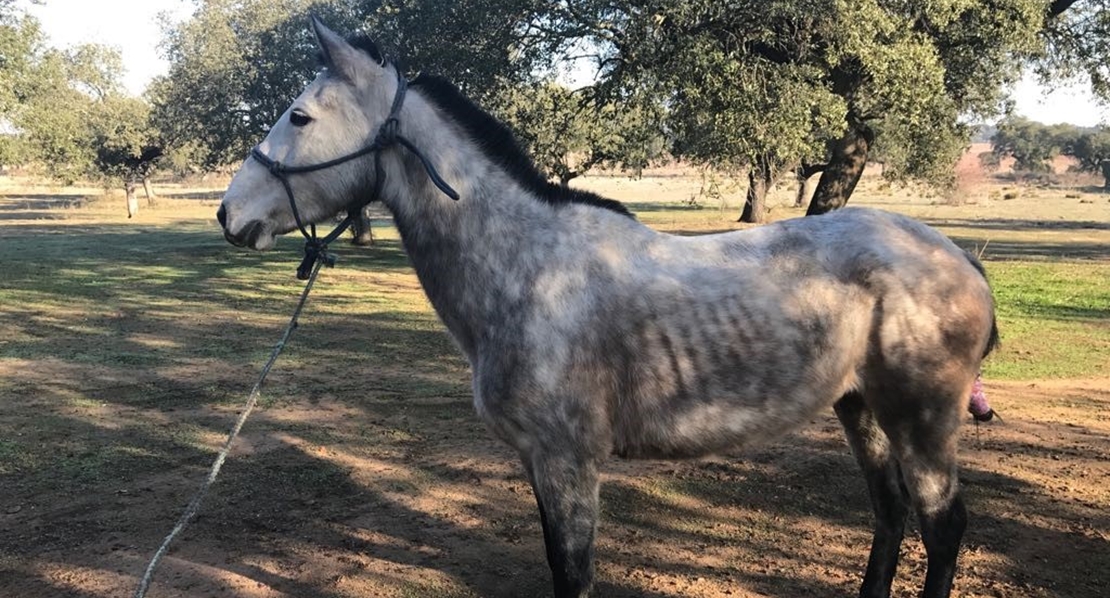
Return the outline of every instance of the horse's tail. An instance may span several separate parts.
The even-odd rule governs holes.
[[[1000,345],[1000,339],[996,316],[993,307],[993,296],[992,299],[992,312],[991,316],[992,320],[990,336],[986,347],[983,354],[984,359],[996,348]],[[989,284],[985,269],[981,262],[975,255],[970,252],[965,250],[965,255],[969,262]]]

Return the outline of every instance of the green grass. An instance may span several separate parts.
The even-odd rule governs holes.
[[[28,446],[23,443],[0,439],[0,475],[5,475],[14,474],[30,468],[34,466],[36,462],[35,456]]]
[[[160,227],[47,224],[25,227],[0,225],[0,366],[19,373],[0,385],[0,439],[0,475],[18,474],[30,485],[50,486],[61,479],[80,484],[97,483],[123,471],[156,470],[183,458],[206,462],[212,438],[224,435],[229,419],[224,413],[194,430],[151,426],[133,409],[194,410],[230,409],[240,404],[285,325],[303,284],[294,277],[300,242],[286,237],[275,251],[261,254],[230,248],[208,221],[196,220]],[[265,406],[280,406],[329,392],[354,401],[466,395],[469,389],[465,364],[421,294],[398,242],[387,238],[371,251],[340,247],[345,259],[339,268],[324,272],[293,339],[280,360],[263,397]],[[204,433],[208,443],[196,441]]]
[[[998,320],[1003,342],[1002,348],[988,360],[984,372],[988,377],[1003,379],[1060,378],[1104,375],[1110,372],[1110,263],[1090,262],[998,262],[987,264],[996,300]]]

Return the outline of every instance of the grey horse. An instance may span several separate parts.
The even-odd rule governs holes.
[[[492,432],[517,450],[538,503],[555,594],[559,598],[587,596],[594,576],[593,549],[599,510],[599,470],[610,454],[628,458],[695,458],[778,437],[832,405],[867,481],[877,524],[860,596],[888,597],[910,508],[919,518],[928,561],[923,597],[949,597],[967,516],[957,480],[957,436],[975,374],[997,340],[992,294],[978,261],[939,233],[909,218],[867,209],[850,209],[729,233],[690,237],[666,235],[641,225],[620,203],[548,183],[502,125],[441,78],[423,76],[407,83],[365,37],[344,39],[314,20],[324,66],[234,176],[217,215],[227,239],[235,245],[267,250],[278,236],[330,218],[374,193],[392,214],[424,290],[472,368],[474,408]]]

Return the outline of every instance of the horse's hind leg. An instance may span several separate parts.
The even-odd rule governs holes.
[[[835,411],[845,430],[849,444],[866,478],[876,523],[868,565],[860,593],[860,598],[888,598],[898,562],[900,545],[903,538],[905,521],[908,514],[908,503],[900,479],[899,468],[886,434],[879,426],[872,411],[866,406],[862,397],[856,393],[848,393],[835,404]]]
[[[922,594],[923,598],[946,598],[950,596],[956,569],[957,559],[961,540],[967,524],[967,512],[962,498],[958,492],[952,498],[948,505],[940,508],[934,512],[926,513],[918,510],[921,523],[923,540],[926,547],[928,562],[928,568],[924,590]]]
[[[884,426],[901,466],[902,475],[918,517],[927,554],[928,566],[922,598],[948,598],[951,592],[961,540],[967,524],[967,514],[959,489],[956,458],[957,435],[962,402],[953,398],[946,408],[934,403],[934,409],[922,409],[916,412],[905,408],[896,416],[900,420]]]
[[[522,456],[538,505],[543,529],[548,562],[552,572],[556,598],[578,598],[587,596],[594,576],[593,547],[598,515],[599,489],[598,464],[592,460],[575,456],[566,451],[554,452],[535,451],[530,455]]]

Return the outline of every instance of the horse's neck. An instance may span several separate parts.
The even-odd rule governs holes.
[[[404,119],[404,134],[423,152],[442,177],[459,193],[461,200],[453,201],[435,187],[417,158],[402,150],[384,157],[386,168],[383,198],[393,215],[408,255],[434,308],[468,356],[475,358],[489,326],[506,317],[505,306],[517,302],[527,292],[526,283],[539,267],[544,245],[551,239],[540,239],[537,223],[557,223],[551,207],[529,196],[522,186],[460,135],[456,128],[445,122],[439,114],[422,102],[416,102]]]

